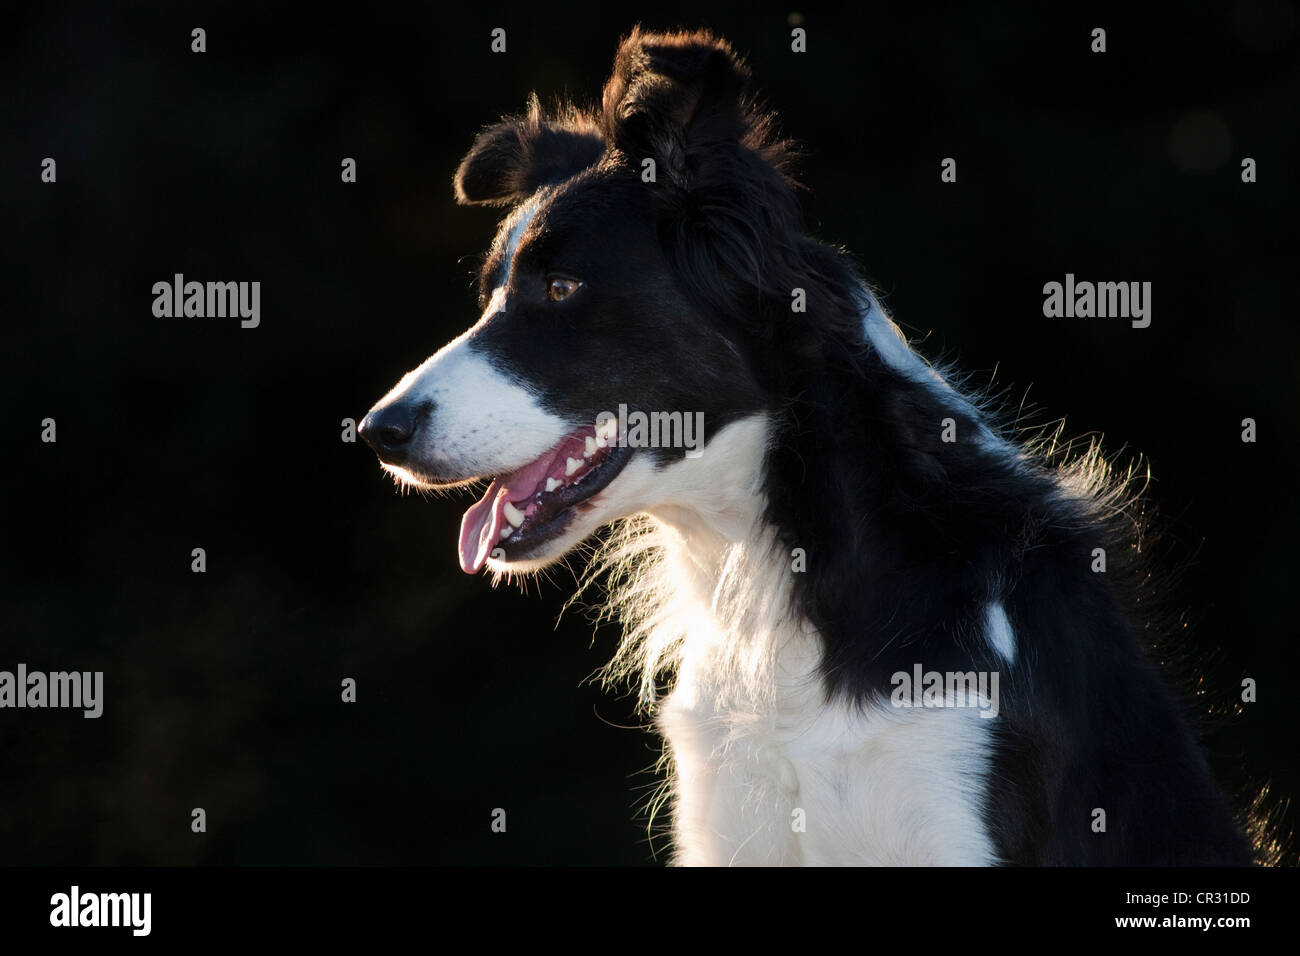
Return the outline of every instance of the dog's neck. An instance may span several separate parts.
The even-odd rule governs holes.
[[[722,573],[728,551],[761,536],[764,504],[762,493],[763,466],[771,429],[765,415],[756,415],[730,424],[711,440],[698,459],[685,459],[665,469],[662,486],[665,502],[647,512],[664,530],[666,546],[674,538],[681,543],[681,558],[697,570],[709,592]]]
[[[711,440],[702,458],[670,464],[661,474],[664,504],[648,511],[649,523],[634,524],[613,551],[625,572],[612,591],[613,609],[625,620],[626,634],[610,674],[641,681],[643,697],[650,698],[656,685],[645,677],[675,675],[678,691],[709,698],[719,707],[757,713],[774,704],[786,679],[802,679],[815,664],[817,641],[791,603],[791,580],[801,561],[780,547],[764,516],[762,477],[771,428],[766,416],[755,416],[730,424]],[[681,686],[687,674],[696,686]]]

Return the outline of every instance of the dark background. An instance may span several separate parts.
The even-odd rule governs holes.
[[[9,13],[0,40],[4,301],[0,668],[104,670],[105,716],[92,721],[70,711],[0,711],[0,863],[642,863],[654,860],[639,805],[650,792],[658,742],[636,727],[631,702],[583,682],[609,658],[617,636],[570,612],[555,626],[568,583],[497,589],[458,571],[454,541],[465,501],[399,496],[364,445],[340,442],[341,427],[476,316],[470,273],[494,231],[495,213],[453,205],[449,178],[479,126],[523,106],[528,92],[596,99],[619,38],[639,17],[648,27],[711,26],[749,57],[760,89],[808,154],[801,167],[811,228],[854,252],[927,356],[945,355],[1039,414],[1149,458],[1191,655],[1202,675],[1210,755],[1226,787],[1239,795],[1270,782],[1277,800],[1296,794],[1297,549],[1297,211],[1300,207],[1300,23],[1295,4],[1251,0],[1140,11],[1038,4],[981,11],[916,5],[800,6],[810,51],[790,53],[788,15],[658,3],[643,7],[474,4],[464,13],[416,5],[252,9],[242,4],[71,6]],[[199,280],[262,281],[262,326],[244,331],[234,319],[154,318],[151,285],[178,272]],[[1153,282],[1153,325],[1134,331],[1125,320],[1043,318],[1042,284],[1078,278]],[[1259,680],[1259,701],[1232,715],[1242,676]],[[1089,53],[1091,27],[1107,27],[1109,53]],[[957,157],[959,184],[940,184],[939,161]],[[488,52],[492,27],[508,30],[508,53]],[[359,182],[340,183],[341,158],[357,158]],[[508,833],[489,832],[491,808],[507,808]],[[40,443],[40,419],[57,419],[58,444]],[[1259,183],[1240,182],[1241,157],[1257,159]],[[39,182],[43,157],[58,160],[58,184]],[[1259,421],[1258,444],[1239,441],[1244,416]],[[190,832],[190,808],[207,809],[208,833]],[[207,549],[208,573],[190,573],[191,548]],[[342,678],[358,680],[358,703],[339,702]],[[208,52],[190,53],[192,27],[207,29]]]

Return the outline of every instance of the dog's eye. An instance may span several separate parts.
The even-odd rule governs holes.
[[[561,301],[573,295],[583,285],[581,281],[569,278],[557,276],[553,276],[548,278],[548,297],[554,301]]]

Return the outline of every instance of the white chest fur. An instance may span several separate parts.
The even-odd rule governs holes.
[[[816,633],[790,609],[789,595],[795,566],[763,528],[758,477],[768,433],[765,421],[752,419],[733,424],[715,437],[703,459],[672,464],[657,476],[666,504],[649,510],[654,521],[611,550],[623,576],[613,602],[628,624],[628,634],[610,671],[611,677],[675,673],[672,693],[655,708],[671,753],[675,861],[682,864],[975,865],[997,862],[982,816],[992,726],[972,708],[894,709],[887,699],[865,706],[827,700],[817,667],[820,648]],[[719,474],[745,479],[719,483]]]
[[[690,865],[980,865],[995,861],[981,815],[990,723],[969,709],[894,710],[886,703],[859,708],[825,701],[814,672],[802,687],[785,686],[771,709],[745,710],[722,704],[710,693],[708,665],[684,663],[676,688],[660,709],[659,724],[672,750],[675,862]]]

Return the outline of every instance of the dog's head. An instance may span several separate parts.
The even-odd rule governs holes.
[[[732,422],[766,408],[773,390],[774,315],[789,317],[792,289],[800,284],[793,245],[800,234],[798,204],[783,171],[784,147],[772,140],[769,120],[748,95],[748,70],[725,43],[705,34],[650,35],[635,31],[621,45],[598,112],[567,107],[547,116],[533,98],[525,115],[505,119],[481,132],[455,175],[455,193],[461,203],[509,206],[480,274],[480,319],[403,379],[368,413],[360,431],[388,469],[410,483],[440,487],[490,478],[488,493],[465,513],[459,542],[462,569],[533,570],[557,559],[605,523],[633,513],[678,505],[711,483],[740,477],[713,473],[707,444]]]

